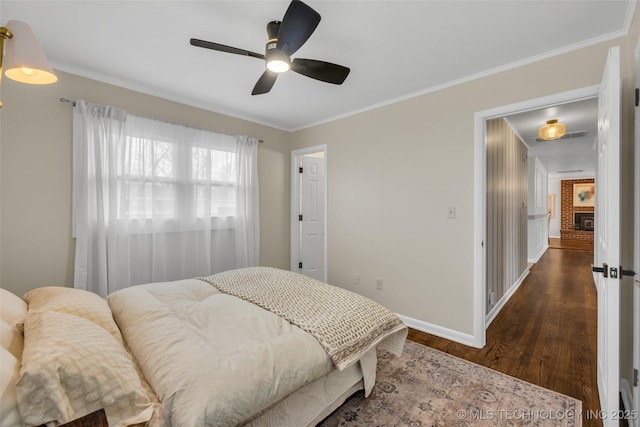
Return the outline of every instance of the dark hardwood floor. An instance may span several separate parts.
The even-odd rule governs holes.
[[[586,241],[572,240],[557,238],[549,238],[549,244],[550,248],[563,249],[568,249],[587,250],[594,251],[594,241]]]
[[[593,259],[593,251],[583,250],[550,248],[531,269],[530,273],[520,287],[497,316],[487,330],[486,346],[482,349],[470,347],[412,329],[409,333],[409,339],[532,383],[582,400],[583,426],[602,426],[602,422],[594,416],[600,409],[596,371],[597,367],[596,344],[597,311],[596,291],[590,267]]]

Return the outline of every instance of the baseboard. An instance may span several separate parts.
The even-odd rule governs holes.
[[[497,315],[507,302],[517,290],[529,273],[528,268],[516,281],[510,288],[494,306],[487,315],[485,321],[485,328],[488,328],[491,323]]]
[[[634,402],[633,393],[631,387],[629,383],[626,379],[620,379],[620,390],[621,396],[625,410],[625,413],[638,414],[640,408],[634,408]],[[640,427],[639,420],[637,416],[635,417],[629,417],[627,420],[629,427]]]
[[[532,259],[528,259],[528,262],[531,263],[537,263],[539,260],[544,254],[548,249],[549,247],[548,242],[541,251],[536,257]]]
[[[473,335],[467,334],[440,326],[412,318],[404,315],[396,314],[407,326],[417,330],[466,345],[476,347]]]

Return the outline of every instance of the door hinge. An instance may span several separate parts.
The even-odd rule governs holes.
[[[303,267],[303,263],[301,262],[299,262],[298,267],[300,269],[304,268]]]
[[[303,221],[303,215],[301,214],[299,214],[299,221]]]
[[[634,369],[634,372],[633,377],[634,375],[633,382],[633,386],[636,387],[639,385],[639,374],[638,369]]]
[[[635,89],[635,106],[638,107],[640,103],[640,89],[636,88]]]
[[[299,173],[301,173],[302,175],[303,171],[303,167],[301,167],[303,166],[299,167]]]

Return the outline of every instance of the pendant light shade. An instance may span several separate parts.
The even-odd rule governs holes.
[[[544,140],[555,140],[561,138],[566,132],[566,124],[558,123],[557,119],[547,121],[545,126],[539,128],[539,132],[538,137]]]
[[[31,29],[27,24],[21,21],[14,20],[7,22],[6,27],[13,36],[5,40],[6,52],[3,65],[5,76],[13,80],[24,83],[37,85],[55,83],[57,79]]]

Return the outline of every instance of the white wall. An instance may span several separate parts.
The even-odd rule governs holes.
[[[558,177],[552,177],[550,174],[548,182],[548,192],[555,194],[554,201],[554,215],[551,219],[549,230],[549,236],[553,238],[560,238],[561,220],[560,212],[561,200],[561,179]]]

